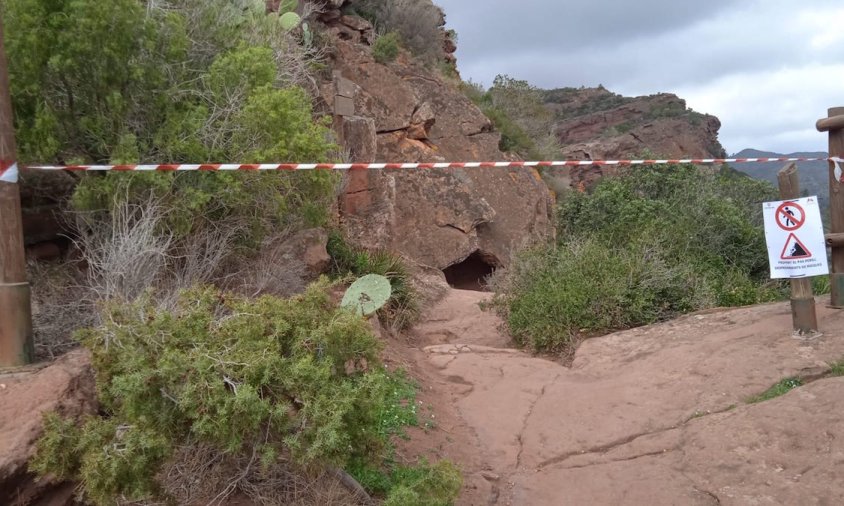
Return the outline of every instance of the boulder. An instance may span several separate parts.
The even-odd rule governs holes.
[[[302,263],[309,278],[314,279],[324,272],[328,267],[331,259],[327,252],[328,233],[323,229],[317,228],[300,231],[284,240],[279,246],[277,259],[284,263]]]
[[[55,411],[66,417],[78,417],[96,412],[97,407],[94,377],[88,353],[83,350],[75,350],[65,355],[49,366],[42,368],[19,369],[15,371],[0,372],[0,466],[0,504],[36,504],[48,497],[53,505],[70,504],[74,487],[67,484],[58,483],[48,478],[38,478],[27,471],[28,460],[34,455],[36,442],[43,433],[42,417],[46,412]]]
[[[300,231],[288,236],[279,236],[267,241],[257,253],[256,257],[248,259],[249,267],[238,271],[228,277],[225,289],[249,296],[268,294],[284,297],[294,296],[304,291],[309,283],[313,281],[327,270],[331,260],[327,252],[328,233],[324,230],[319,228]]]
[[[339,128],[341,136],[341,142],[348,148],[350,158],[354,160],[374,160],[378,149],[377,142],[377,136],[374,119],[357,116],[348,116],[343,118]]]
[[[408,129],[408,137],[412,139],[423,140],[429,137],[431,129],[436,122],[436,117],[433,108],[429,103],[425,102],[418,107],[413,113],[411,117],[411,123]]]

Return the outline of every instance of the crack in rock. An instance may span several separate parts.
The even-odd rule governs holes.
[[[647,457],[668,454],[666,453],[677,451],[677,446],[665,449],[652,451],[627,457],[607,460],[599,462],[593,462],[577,465],[567,466],[563,466],[556,468],[562,470],[579,469],[598,465],[602,465],[614,463],[631,461]]]
[[[568,452],[559,456],[548,459],[540,463],[538,467],[539,470],[549,466],[562,464],[566,461],[574,457],[596,454],[604,454],[621,447],[630,444],[643,437],[649,436],[683,428],[692,421],[707,417],[724,413],[733,410],[735,406],[731,405],[719,410],[713,411],[697,416],[692,416],[673,426],[663,428],[652,431],[631,435],[606,444],[590,448],[586,450]],[[669,448],[625,458],[574,466],[565,466],[561,469],[573,469],[614,462],[619,462],[637,459],[643,457],[666,453],[672,451],[678,451],[678,447]]]
[[[345,195],[355,195],[364,193],[369,192],[374,192],[377,190],[374,188],[366,188],[364,189],[351,192],[346,192]]]
[[[516,460],[516,471],[521,467],[521,461],[524,448],[523,435],[527,429],[528,423],[533,413],[535,407],[544,396],[548,385],[553,384],[562,376],[558,373],[551,381],[543,385],[542,389],[531,404],[523,421],[522,427],[517,436],[517,440],[519,444],[519,449]]]
[[[714,500],[716,505],[720,505],[722,504],[720,499],[717,495],[710,491],[701,489],[697,487],[693,487],[695,491],[704,495],[706,495],[710,497]]]
[[[615,449],[629,444],[643,437],[649,436],[666,432],[677,429],[679,425],[632,435],[617,440],[607,444],[594,447],[584,450],[568,452],[553,458],[545,460],[538,465],[537,469],[541,470],[547,467],[554,465],[562,464],[567,460],[574,457],[595,454],[605,454]]]
[[[380,130],[376,131],[376,135],[385,135],[394,133],[408,130],[411,127],[408,125],[409,126],[405,126],[398,128],[392,129]]]
[[[440,229],[441,228],[450,228],[458,231],[464,234],[470,233],[457,226],[452,224],[446,224],[442,225],[438,225]]]

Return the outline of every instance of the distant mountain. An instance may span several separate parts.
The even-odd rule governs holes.
[[[828,163],[823,161],[798,162],[800,188],[803,195],[817,195],[822,209],[826,211],[829,205],[829,172]],[[749,163],[735,164],[735,169],[748,175],[753,178],[768,181],[777,187],[777,172],[787,164],[780,162],[768,162],[766,163]],[[825,152],[802,152],[787,154],[782,154],[751,149],[745,149],[731,156],[731,158],[761,158],[784,157],[794,158],[799,157],[824,158],[829,155]]]

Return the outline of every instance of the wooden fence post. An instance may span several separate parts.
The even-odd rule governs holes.
[[[812,287],[811,279],[790,279],[791,289],[791,305],[794,330],[802,334],[806,334],[818,331],[818,324]],[[791,163],[778,172],[778,180],[781,200],[788,200],[800,198],[798,170],[795,163]]]
[[[836,173],[836,164],[830,160],[829,166],[830,176],[830,233],[827,237],[827,244],[831,246],[831,255],[832,273],[830,277],[831,287],[831,306],[844,309],[844,176]],[[827,131],[829,135],[829,157],[835,157],[844,158],[844,107],[837,107],[828,109],[828,117],[817,121],[817,129],[822,132]],[[844,169],[844,163],[840,163],[841,168]]]
[[[30,289],[26,276],[25,256],[19,188],[17,182],[0,182],[0,367],[24,365],[31,362],[33,358]],[[7,66],[3,42],[3,26],[0,18],[0,163],[5,167],[16,163],[16,150]]]

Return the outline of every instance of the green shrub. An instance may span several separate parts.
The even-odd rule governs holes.
[[[772,186],[733,174],[704,172],[690,166],[632,168],[617,177],[603,178],[590,193],[570,193],[558,208],[559,245],[522,252],[498,284],[495,306],[506,318],[511,332],[523,344],[542,351],[568,351],[581,338],[667,319],[683,313],[715,306],[740,306],[776,300],[784,295],[781,283],[769,283],[766,247],[761,219],[761,202],[775,198]]]
[[[415,466],[404,466],[390,462],[380,467],[358,462],[351,467],[350,472],[365,488],[386,499],[383,504],[394,506],[449,506],[454,502],[462,486],[462,479],[459,470],[449,461],[441,461],[432,466],[423,460]]]
[[[839,377],[844,376],[844,359],[843,359],[836,362],[829,364],[830,369],[829,374],[832,377]]]
[[[244,466],[259,456],[264,468],[279,464],[289,456],[300,467],[344,466],[351,461],[378,461],[388,454],[390,435],[415,419],[404,396],[413,393],[404,376],[387,374],[378,359],[380,345],[362,319],[331,304],[325,281],[310,287],[305,294],[288,300],[266,296],[256,300],[243,299],[206,289],[185,291],[171,310],[162,310],[150,300],[107,304],[102,325],[79,335],[93,357],[101,415],[86,418],[80,427],[55,415],[49,415],[31,467],[40,474],[54,473],[61,478],[78,480],[85,497],[96,504],[112,504],[117,496],[132,500],[162,498],[166,493],[157,474],[179,447],[207,444],[228,455],[242,455]]]
[[[554,247],[544,247],[522,253],[511,266],[505,282],[496,286],[499,291],[495,304],[506,318],[509,329],[519,343],[538,351],[566,352],[582,338],[611,330],[651,323],[663,318],[701,306],[711,305],[713,296],[711,288],[702,284],[693,273],[678,267],[669,267],[663,259],[643,247],[611,248],[594,239],[573,239]]]
[[[378,63],[385,64],[394,61],[397,56],[398,56],[400,47],[399,36],[395,31],[379,36],[374,43],[372,47],[372,53],[375,59]]]
[[[746,400],[746,403],[751,404],[767,401],[786,394],[790,391],[803,385],[803,381],[799,378],[793,377],[791,378],[787,378],[780,381],[762,393],[751,397]]]
[[[393,474],[393,479],[395,483],[384,502],[384,506],[449,506],[453,503],[462,486],[462,479],[459,471],[452,463],[445,461],[441,461],[431,467],[424,463],[420,466],[410,468],[406,467],[397,469]]]
[[[325,121],[315,120],[310,96],[298,84],[305,84],[312,57],[268,15],[260,1],[238,5],[227,0],[183,0],[168,4],[130,0],[96,1],[11,0],[2,4],[20,160],[47,163],[192,163],[323,162],[331,160],[336,149]],[[237,243],[255,247],[268,231],[326,224],[337,178],[334,174],[312,172],[293,174],[135,174],[115,173],[86,175],[79,184],[71,202],[78,211],[105,211],[85,218],[110,222],[110,213],[126,204],[141,206],[151,201],[167,210],[161,233],[188,240],[201,230],[238,227]],[[178,257],[179,241],[169,254]]]
[[[386,277],[391,283],[392,293],[388,304],[378,311],[378,315],[395,330],[402,330],[408,327],[418,319],[420,310],[417,293],[413,287],[411,276],[403,260],[398,256],[385,251],[372,251],[351,247],[338,231],[331,231],[327,248],[333,263],[332,269],[335,275],[340,276],[352,275],[358,277],[370,274],[378,274]]]

